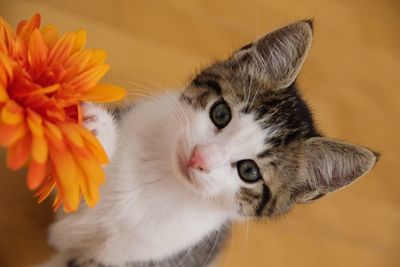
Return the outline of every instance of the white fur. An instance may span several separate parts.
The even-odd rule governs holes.
[[[86,102],[82,105],[84,116],[93,116],[95,120],[84,120],[84,127],[91,131],[95,131],[96,135],[101,142],[107,154],[110,158],[114,155],[116,146],[117,139],[117,135],[116,126],[114,121],[111,115],[104,109],[94,104]]]
[[[239,160],[250,158],[256,160],[256,155],[262,151],[265,134],[250,115],[243,115],[234,109],[231,123],[218,134],[209,117],[208,110],[198,111],[178,100],[178,93],[167,93],[146,102],[139,103],[122,118],[119,129],[116,129],[110,115],[99,107],[92,105],[86,106],[85,115],[95,115],[98,121],[86,126],[92,130],[96,130],[98,137],[112,158],[110,165],[106,167],[107,181],[101,192],[101,200],[95,208],[82,207],[78,212],[64,217],[52,225],[50,231],[50,243],[60,252],[87,258],[94,258],[102,263],[119,266],[127,262],[157,260],[170,256],[199,241],[229,219],[236,218],[238,209],[234,201],[235,194],[240,186],[249,186],[240,180],[236,169],[231,164]],[[208,173],[192,170],[189,179],[180,173],[178,166],[177,153],[181,153],[187,161],[195,145],[212,146],[211,160],[214,163]],[[62,266],[55,264],[48,267]]]

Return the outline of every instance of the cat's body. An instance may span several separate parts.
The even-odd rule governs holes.
[[[95,208],[82,207],[78,212],[63,217],[53,224],[50,230],[50,242],[59,253],[46,267],[63,267],[69,262],[69,267],[121,266],[208,266],[212,264],[227,234],[230,221],[253,217],[275,217],[290,210],[296,203],[304,203],[318,198],[349,184],[372,168],[376,160],[374,153],[365,148],[321,137],[315,129],[311,114],[295,88],[294,82],[311,44],[312,32],[311,22],[305,21],[283,28],[238,51],[228,60],[218,62],[202,71],[183,92],[169,92],[139,103],[119,116],[118,121],[102,108],[88,104],[85,108],[85,116],[97,119],[86,122],[86,127],[95,132],[111,158],[111,164],[106,167],[107,182],[101,191],[101,200]]]

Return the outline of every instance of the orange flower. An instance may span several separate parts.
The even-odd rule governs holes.
[[[82,116],[80,105],[82,101],[106,102],[119,100],[125,96],[124,89],[111,85],[97,84],[110,67],[105,63],[105,51],[84,49],[87,34],[83,31],[69,32],[59,37],[56,28],[50,25],[40,29],[40,14],[35,14],[30,21],[20,21],[15,34],[9,25],[0,17],[0,144],[8,149],[6,165],[14,171],[28,165],[27,184],[29,189],[37,190],[36,195],[41,203],[55,188],[57,192],[53,206],[56,210],[62,203],[66,212],[75,211],[79,206],[81,194],[90,208],[99,200],[99,185],[104,184],[105,177],[101,165],[108,163],[108,159],[101,145],[94,136],[82,126]]]

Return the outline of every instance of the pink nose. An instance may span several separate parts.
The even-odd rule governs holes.
[[[208,171],[208,167],[206,161],[205,156],[202,150],[197,146],[194,149],[192,156],[187,165],[188,168],[192,168],[197,169],[201,171]]]

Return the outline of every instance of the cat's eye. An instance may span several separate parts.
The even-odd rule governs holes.
[[[227,103],[222,100],[215,103],[214,103],[210,109],[210,114],[209,112],[210,118],[211,120],[218,129],[221,129],[227,126],[231,120],[232,119],[232,115],[231,110]]]
[[[245,160],[241,160],[236,163],[237,167],[238,173],[241,179],[245,182],[250,183],[254,183],[258,181],[263,178],[262,177],[260,171],[257,165],[253,160],[247,159]]]

